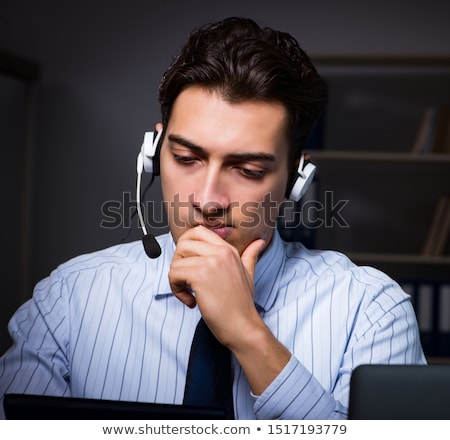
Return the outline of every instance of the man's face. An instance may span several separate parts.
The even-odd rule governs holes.
[[[283,201],[288,178],[287,163],[288,145],[285,133],[286,121],[286,111],[282,105],[260,101],[249,101],[232,104],[223,100],[217,93],[195,86],[183,90],[174,103],[161,150],[161,178],[163,197],[167,204],[169,224],[175,243],[189,229],[198,225],[205,225],[235,247],[241,253],[254,239],[263,238],[268,244],[272,237],[279,205]]]

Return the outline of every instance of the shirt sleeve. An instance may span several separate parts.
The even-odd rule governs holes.
[[[310,372],[293,356],[283,370],[278,376],[256,401],[255,406],[255,410],[256,418],[261,420],[280,419],[287,419],[291,420],[306,419],[324,420],[329,419],[346,419],[346,409],[338,402],[334,398],[331,394],[326,392]]]
[[[257,419],[305,419],[326,420],[347,418],[351,374],[355,367],[362,364],[426,364],[421,345],[415,313],[407,296],[396,302],[392,298],[399,298],[390,287],[385,286],[382,291],[370,296],[371,300],[360,310],[349,338],[347,349],[337,370],[337,374],[331,389],[325,389],[308,369],[293,355],[283,370],[262,394],[255,401],[254,408]]]
[[[68,317],[66,304],[67,296],[63,295],[65,288],[64,284],[56,272],[48,278],[37,284],[32,298],[18,309],[9,323],[8,328],[13,341],[11,348],[0,358],[0,418],[5,418],[3,406],[3,397],[7,393],[70,396],[68,361],[66,355],[68,328]]]

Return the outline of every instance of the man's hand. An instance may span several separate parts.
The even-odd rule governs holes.
[[[197,304],[205,321],[219,341],[226,346],[234,353],[245,372],[252,390],[256,394],[260,394],[280,372],[291,356],[287,349],[276,339],[261,319],[254,304],[254,272],[257,259],[265,243],[262,239],[254,240],[240,256],[236,249],[212,231],[203,226],[197,226],[184,233],[178,241],[169,274],[170,285],[175,296],[189,307],[193,307]]]
[[[193,308],[197,304],[204,319],[215,335],[223,344],[229,346],[241,332],[245,330],[247,321],[252,318],[259,320],[253,301],[254,283],[254,272],[257,259],[265,243],[262,239],[255,240],[245,250],[241,257],[236,249],[212,231],[203,226],[198,226],[187,231],[178,241],[169,274],[169,279],[172,291],[177,298],[188,306]]]

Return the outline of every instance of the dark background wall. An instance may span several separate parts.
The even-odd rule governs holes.
[[[231,0],[223,1],[199,0],[178,2],[145,0],[116,1],[112,0],[3,0],[0,6],[0,49],[38,62],[42,68],[38,86],[35,126],[35,170],[33,186],[32,249],[31,279],[33,283],[47,275],[55,266],[73,256],[117,243],[126,232],[126,228],[101,228],[102,206],[107,201],[122,201],[126,193],[134,200],[135,161],[144,131],[150,130],[159,119],[157,88],[162,74],[191,29],[204,23],[232,15],[250,16],[259,22],[292,33],[309,54],[418,55],[450,55],[449,3],[443,0],[403,0],[353,1],[318,0],[314,1],[282,0],[275,2]],[[157,184],[149,193],[149,198],[159,198],[159,189]],[[7,256],[3,255],[1,272],[9,271]],[[2,150],[2,163],[7,166],[8,152]],[[2,206],[2,215],[8,215],[8,207]],[[0,322],[3,329],[7,322]]]

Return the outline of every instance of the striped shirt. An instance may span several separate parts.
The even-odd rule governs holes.
[[[8,324],[14,344],[0,359],[0,397],[9,392],[165,403],[182,403],[191,341],[200,316],[197,308],[189,309],[172,295],[167,277],[175,246],[169,233],[158,238],[162,248],[162,256],[151,261],[144,253],[141,242],[124,244],[75,258],[58,267],[50,276],[37,284],[32,298],[19,309]],[[283,370],[260,396],[253,395],[240,365],[233,358],[235,416],[239,419],[329,419],[346,417],[351,373],[357,365],[367,363],[400,364],[425,363],[416,320],[409,298],[394,281],[375,269],[357,266],[336,251],[310,251],[298,243],[284,243],[276,232],[270,245],[257,263],[255,273],[255,304],[264,322],[293,355]]]

